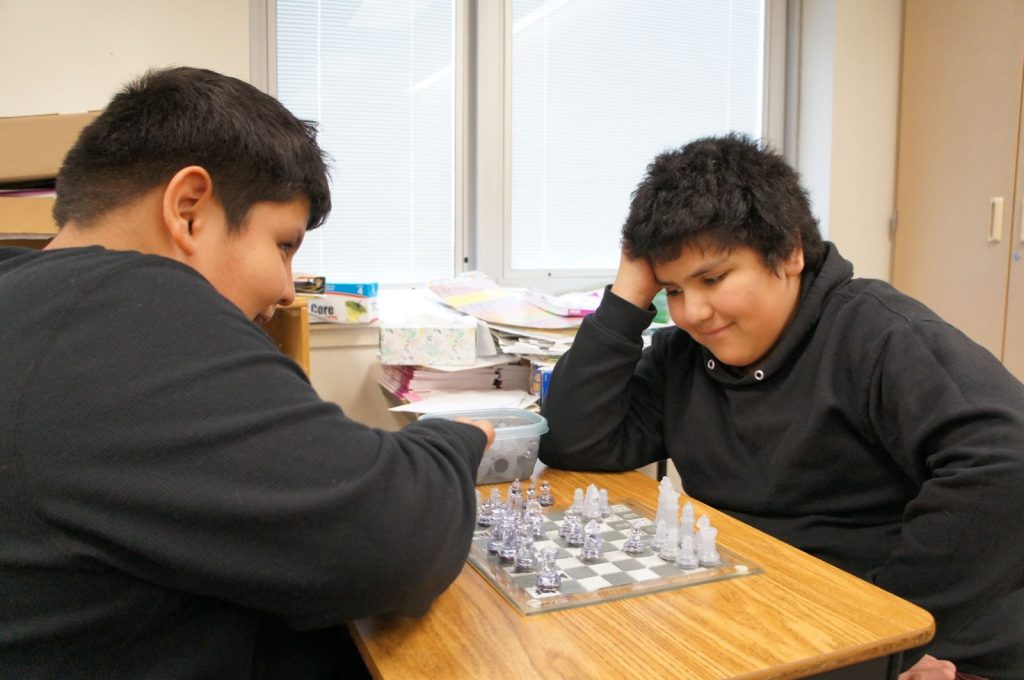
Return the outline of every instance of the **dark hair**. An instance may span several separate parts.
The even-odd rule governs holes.
[[[805,268],[817,270],[825,251],[816,220],[811,213],[807,192],[800,186],[798,174],[780,156],[743,135],[732,133],[724,136],[698,139],[678,149],[659,154],[648,166],[646,176],[633,193],[629,214],[623,228],[623,243],[630,257],[646,257],[657,263],[673,260],[689,245],[727,251],[744,245],[758,252],[767,267],[776,271],[797,245],[803,247]]]
[[[85,227],[110,210],[131,201],[172,178],[177,171],[192,164],[205,168],[212,176],[214,196],[222,203],[231,229],[241,228],[255,202],[287,202],[303,196],[311,203],[307,230],[321,226],[331,208],[325,156],[316,141],[316,124],[298,120],[280,102],[243,81],[203,69],[182,67],[148,71],[116,94],[102,114],[84,130],[64,160],[57,178],[57,197],[53,212],[56,223],[62,227],[71,219]]]

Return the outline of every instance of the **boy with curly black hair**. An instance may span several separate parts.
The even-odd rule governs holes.
[[[937,635],[927,647],[904,654],[916,677],[952,677],[954,671],[1004,679],[1024,677],[1024,388],[992,355],[918,303],[881,281],[853,278],[853,268],[830,243],[823,242],[796,172],[777,154],[741,135],[701,139],[655,158],[635,193],[624,229],[619,270],[597,311],[585,320],[571,348],[556,366],[543,407],[551,431],[542,438],[540,458],[553,467],[590,470],[626,470],[669,458],[674,462],[689,495],[926,608],[936,617]],[[652,299],[664,288],[675,327],[655,332],[650,349],[643,350],[642,334],[654,317]]]

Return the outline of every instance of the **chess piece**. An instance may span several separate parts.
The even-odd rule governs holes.
[[[479,507],[477,517],[477,524],[482,527],[490,527],[494,524],[493,515],[493,509],[489,500],[484,500]]]
[[[542,507],[550,507],[554,505],[554,499],[551,491],[549,482],[543,481],[540,485],[540,493],[538,497],[538,500]]]
[[[511,564],[514,562],[517,550],[519,546],[519,537],[514,516],[508,516],[503,520],[502,535],[502,540],[497,550],[497,555],[501,563],[506,564]]]
[[[541,551],[540,562],[540,568],[536,580],[536,588],[539,593],[549,593],[556,592],[560,589],[561,583],[561,576],[555,564],[555,558],[557,554],[557,548],[547,548]]]
[[[584,541],[584,531],[582,521],[578,516],[574,515],[569,516],[567,515],[565,524],[566,526],[566,533],[565,538],[567,545],[575,547],[581,546]]]
[[[630,528],[627,535],[627,539],[623,545],[622,549],[626,554],[637,555],[643,553],[646,549],[643,539],[644,532],[636,526]]]
[[[583,503],[583,509],[582,513],[584,522],[597,519],[601,517],[599,493],[595,485],[591,484],[587,488],[585,497]]]
[[[602,519],[603,518],[607,518],[612,514],[608,499],[608,493],[607,489],[601,489],[599,493],[599,506]]]
[[[699,563],[694,546],[694,536],[692,532],[690,533],[683,533],[681,537],[679,550],[676,559],[676,565],[682,569],[688,570],[698,568]]]
[[[679,548],[678,527],[672,526],[667,529],[664,542],[658,551],[658,556],[665,561],[675,562]]]
[[[686,536],[688,534],[692,536],[694,532],[694,508],[691,502],[687,501],[683,507],[680,520],[680,537]]]
[[[567,512],[572,512],[580,516],[583,514],[584,496],[584,491],[580,488],[576,488],[574,491],[574,497],[571,505]]]
[[[514,558],[514,571],[520,573],[526,573],[534,571],[537,567],[538,561],[535,550],[534,543],[532,536],[523,536]]]
[[[667,534],[667,523],[662,519],[657,521],[655,528],[655,533],[651,543],[651,549],[659,553],[665,542]]]
[[[717,529],[708,526],[700,530],[701,542],[701,547],[698,555],[698,559],[701,566],[708,567],[716,566],[722,563],[716,547],[716,541]]]
[[[585,528],[585,536],[581,553],[581,560],[586,563],[592,563],[602,561],[604,556],[603,549],[603,539],[601,536],[601,525],[599,521],[591,519],[587,524]]]

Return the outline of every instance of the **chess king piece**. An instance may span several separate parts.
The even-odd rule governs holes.
[[[560,589],[561,583],[561,576],[557,570],[555,563],[555,558],[557,554],[557,548],[545,548],[541,553],[540,559],[541,565],[536,580],[536,589],[542,593],[549,593],[556,592]]]

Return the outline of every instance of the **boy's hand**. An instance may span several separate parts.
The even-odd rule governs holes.
[[[630,258],[623,249],[617,274],[610,292],[642,309],[646,309],[651,305],[654,298],[661,288],[656,282],[654,274],[649,262],[646,258]]]
[[[937,659],[930,655],[925,655],[915,664],[906,671],[900,674],[898,680],[954,680],[956,673],[956,669],[954,664],[948,661]]]
[[[467,417],[459,417],[453,418],[453,420],[475,426],[484,432],[487,438],[487,441],[484,450],[488,450],[494,442],[496,435],[495,429],[490,421],[486,420],[473,420]]]

